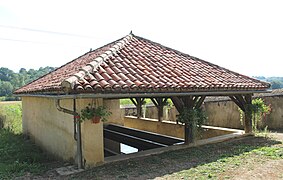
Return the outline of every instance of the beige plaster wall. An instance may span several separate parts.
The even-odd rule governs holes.
[[[112,112],[111,116],[108,119],[107,123],[112,123],[122,125],[124,125],[124,113],[121,111],[120,106],[120,101],[121,100],[117,99],[112,100],[106,99],[103,100],[103,105],[111,112]]]
[[[23,133],[29,135],[34,142],[50,153],[65,160],[74,160],[76,153],[76,144],[73,138],[73,118],[72,116],[58,111],[55,106],[55,100],[47,98],[27,97],[22,97],[23,115]],[[65,107],[71,109],[72,107],[72,100],[65,100],[60,103]]]
[[[232,128],[242,129],[245,127],[241,124],[240,119],[240,114],[238,110],[238,107],[234,102],[230,101],[224,101],[220,102],[207,102],[203,105],[205,106],[205,110],[208,116],[208,120],[205,124],[213,126],[223,127]]]
[[[208,120],[207,124],[210,125],[215,126],[228,127],[232,128],[243,129],[243,125],[241,125],[240,118],[240,116],[237,105],[231,101],[223,101],[221,102],[206,102],[205,104],[205,108],[207,112],[208,116]],[[270,114],[265,117],[262,122],[262,123],[259,124],[260,128],[264,128],[264,127],[268,126],[269,129],[283,129],[283,96],[271,96],[267,97],[262,97],[262,98],[268,106],[270,103],[271,105],[272,110]]]
[[[100,164],[104,161],[104,154],[103,133],[103,123],[101,120],[99,124],[95,124],[88,120],[87,120],[82,123],[81,129],[82,131],[82,150],[85,167],[89,167],[94,166]],[[78,99],[77,102],[77,106],[78,112],[80,112],[82,108],[83,108],[89,104],[93,105],[95,107],[104,105],[103,104],[103,99],[99,98],[101,99]]]
[[[135,128],[138,129],[152,132],[170,136],[181,138],[184,138],[184,129],[182,125],[176,125],[178,124],[167,122],[169,123],[161,122],[160,122],[156,119],[143,118],[137,119],[136,117],[132,116],[127,116],[125,117],[124,118],[124,125],[127,127]]]
[[[178,113],[175,107],[173,105],[173,107],[169,109],[165,107],[163,109],[163,115],[162,119],[165,120],[176,121],[176,114],[178,114]],[[145,118],[149,118],[156,119],[158,118],[158,111],[156,107],[154,106],[147,106],[145,112]],[[146,108],[143,108],[143,112],[144,110]]]
[[[263,127],[268,126],[269,129],[283,129],[283,96],[270,96],[272,97],[268,97],[262,98],[265,100],[266,104],[271,104],[271,109],[272,109],[270,114],[266,116],[266,117],[263,121],[262,125],[261,126]]]
[[[65,160],[75,160],[76,158],[77,149],[76,142],[73,137],[73,116],[59,111],[56,108],[54,99],[34,97],[22,97],[23,111],[23,132],[31,137],[35,142],[37,144],[47,151]],[[104,161],[103,140],[103,123],[93,124],[89,121],[83,122],[81,127],[82,133],[82,142],[83,158],[87,166],[92,166],[100,163]],[[103,99],[79,99],[77,102],[77,110],[78,112],[90,103],[97,105],[103,105]],[[72,110],[73,108],[73,99],[61,100],[60,103],[62,107]]]

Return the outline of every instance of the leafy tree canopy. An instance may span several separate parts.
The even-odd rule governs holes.
[[[37,70],[32,69],[26,70],[25,68],[21,68],[18,73],[16,73],[11,70],[7,68],[3,67],[0,68],[0,97],[3,96],[8,97],[12,96],[13,91],[26,84],[50,72],[54,70],[56,68],[47,66],[48,67],[41,67]]]

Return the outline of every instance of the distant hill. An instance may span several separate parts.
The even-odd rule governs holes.
[[[37,70],[33,69],[26,70],[25,68],[21,68],[18,72],[14,72],[11,70],[7,68],[3,67],[0,68],[0,96],[0,100],[15,100],[15,98],[11,97],[14,90],[38,78],[54,70],[56,68],[47,66],[48,67],[41,67]]]
[[[283,77],[269,77],[259,76],[255,76],[253,77],[259,80],[265,81],[271,83],[271,88],[274,89],[278,89],[283,88]]]

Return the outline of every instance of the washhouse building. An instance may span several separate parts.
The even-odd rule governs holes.
[[[162,123],[163,108],[167,99],[171,99],[176,109],[180,112],[185,108],[191,109],[200,107],[207,96],[228,96],[245,112],[247,105],[251,103],[252,93],[266,92],[270,85],[266,83],[229,70],[192,56],[135,35],[131,33],[130,34],[95,50],[90,51],[32,82],[16,90],[14,94],[22,98],[23,116],[23,133],[27,135],[45,150],[64,160],[70,160],[76,162],[80,169],[84,166],[94,166],[104,162],[106,155],[119,153],[119,143],[128,143],[132,146],[137,146],[140,152],[148,149],[168,146],[173,144],[188,143],[193,142],[190,126],[184,128],[183,124],[173,123],[167,125]],[[93,123],[89,121],[80,121],[81,110],[90,104],[95,107],[104,106],[112,113],[106,122]],[[141,111],[144,98],[150,98],[158,110],[158,120],[154,121],[141,120]],[[130,98],[137,108],[137,118],[125,118],[120,109],[119,99]],[[245,133],[251,133],[251,117],[245,117]],[[138,135],[145,132],[136,130],[148,128],[152,128],[153,133]],[[132,128],[123,129],[128,126]]]

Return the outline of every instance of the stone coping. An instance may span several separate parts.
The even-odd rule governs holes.
[[[211,129],[225,131],[239,133],[239,132],[243,132],[243,130],[228,128],[222,127],[210,126],[206,125],[202,125],[203,128],[207,129]],[[135,116],[126,116],[124,117],[138,120],[151,121],[155,122],[159,122],[157,119],[145,118],[139,118],[139,119]],[[162,123],[174,124],[176,125],[178,124],[175,121],[168,121],[164,120],[162,121],[161,122]],[[183,126],[182,124],[179,124],[177,125]]]

